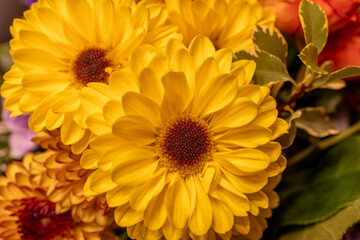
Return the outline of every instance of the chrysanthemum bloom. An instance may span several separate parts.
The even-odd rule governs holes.
[[[202,34],[210,38],[217,49],[224,48],[229,48],[235,51],[251,48],[253,48],[252,37],[253,31],[256,25],[265,25],[270,27],[274,27],[275,20],[275,16],[269,8],[263,8],[259,2],[255,0],[214,0],[210,1],[206,0],[164,0],[169,12],[169,23],[179,25],[179,32],[183,33],[184,37],[183,43],[188,46],[191,40],[198,34]]]
[[[36,180],[41,186],[46,186],[49,191],[48,197],[50,201],[55,202],[57,211],[66,211],[71,209],[73,219],[89,223],[94,222],[102,226],[107,226],[113,223],[113,213],[106,203],[105,195],[101,195],[96,197],[84,197],[83,192],[85,181],[92,171],[84,169],[80,166],[80,159],[81,155],[77,155],[71,152],[70,147],[61,143],[58,130],[47,133],[39,133],[34,140],[41,147],[47,151],[32,156],[33,164],[37,164],[33,171],[36,176]]]
[[[271,216],[271,209],[277,205],[278,197],[273,190],[286,164],[286,160],[281,154],[281,145],[273,140],[287,131],[287,123],[277,117],[276,102],[269,94],[269,88],[250,84],[250,78],[246,77],[242,62],[232,63],[232,51],[228,49],[216,50],[208,38],[200,36],[192,41],[188,49],[177,40],[170,41],[165,56],[152,59],[143,69],[138,76],[139,92],[126,92],[121,99],[113,97],[103,108],[104,125],[111,124],[112,132],[100,135],[91,142],[91,149],[85,151],[80,161],[84,168],[96,169],[89,177],[85,185],[85,195],[93,195],[105,193],[109,207],[115,207],[115,220],[119,226],[126,227],[131,238],[138,239],[178,239],[182,238],[205,239],[223,238],[260,239],[266,224],[265,218]],[[128,73],[128,79],[124,85],[134,81]]]
[[[32,131],[38,132],[44,129],[53,130],[61,127],[61,139],[67,145],[74,144],[73,151],[80,154],[86,146],[91,134],[86,130],[85,115],[80,100],[81,90],[92,84],[99,88],[108,83],[108,76],[113,71],[127,66],[129,54],[134,47],[143,44],[150,44],[160,49],[165,47],[168,39],[181,36],[176,33],[177,26],[164,25],[167,15],[164,5],[153,1],[142,1],[137,6],[134,0],[123,1],[119,0],[83,0],[71,1],[41,0],[32,5],[30,10],[24,12],[24,19],[15,19],[11,29],[13,37],[10,43],[14,65],[4,77],[5,81],[1,89],[2,96],[6,98],[5,109],[12,111],[12,117],[24,113],[31,113],[29,124]]]
[[[33,179],[30,168],[31,154],[24,158],[23,165],[19,162],[14,162],[7,167],[6,172],[6,177],[0,175],[0,238],[4,240],[18,240],[22,239],[31,240],[63,240],[106,239],[100,236],[105,228],[95,223],[86,223],[72,219],[70,210],[57,215],[55,208],[55,204],[49,201],[46,192],[47,190],[37,184]]]

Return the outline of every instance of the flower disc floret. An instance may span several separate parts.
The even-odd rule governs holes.
[[[177,172],[184,177],[192,174],[201,173],[203,167],[207,162],[212,160],[212,154],[214,151],[214,145],[211,133],[207,123],[195,116],[183,115],[168,120],[167,123],[160,131],[159,137],[157,138],[155,148],[160,159],[159,160],[161,165],[171,171]]]

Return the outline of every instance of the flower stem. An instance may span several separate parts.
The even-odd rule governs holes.
[[[325,150],[330,147],[351,136],[357,132],[360,131],[360,121],[359,121],[354,124],[348,129],[340,134],[336,135],[337,136],[330,137],[324,140],[315,142],[297,154],[290,158],[288,162],[288,166],[291,166],[297,163],[308,156],[315,151],[321,151]]]
[[[278,110],[277,108],[279,115],[283,110],[284,112],[285,107],[290,105],[294,102],[300,97],[303,95],[306,89],[306,85],[304,84],[302,84],[300,88],[299,92],[295,93],[289,100],[280,106],[278,108]]]

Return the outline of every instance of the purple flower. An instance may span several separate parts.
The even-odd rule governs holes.
[[[24,0],[27,5],[29,6],[33,3],[37,1],[38,0]]]
[[[6,128],[10,131],[10,135],[8,140],[10,151],[10,157],[12,158],[19,159],[23,157],[27,153],[36,149],[37,145],[30,140],[35,137],[35,133],[34,133],[29,130],[28,123],[29,115],[22,115],[15,117],[9,118],[10,112],[3,109],[2,112],[2,118]]]

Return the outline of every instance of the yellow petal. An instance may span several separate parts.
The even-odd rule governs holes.
[[[189,46],[189,51],[191,55],[191,56],[194,60],[196,67],[199,67],[204,61],[215,53],[215,48],[210,39],[205,36],[201,35],[199,35],[192,40]]]
[[[197,176],[191,176],[189,179],[190,183],[188,185],[190,189],[191,202],[195,202],[195,207],[189,218],[189,228],[191,232],[197,235],[202,235],[206,234],[210,227],[212,222],[212,207],[209,198]]]
[[[215,139],[217,140],[218,144],[229,144],[250,148],[254,148],[264,144],[270,141],[272,134],[271,130],[268,129],[263,127],[250,126],[246,126],[244,127],[234,128],[230,129],[222,135],[216,136]]]
[[[109,98],[100,92],[92,88],[88,87],[83,87],[81,90],[80,94],[80,98],[82,107],[87,114],[89,115],[97,113],[101,113],[105,104],[109,99]]]
[[[247,213],[250,209],[249,200],[240,196],[221,187],[217,187],[211,194],[213,197],[221,201],[228,206],[231,210],[233,215],[236,216],[246,216],[249,214]]]
[[[230,208],[225,204],[223,202],[213,198],[212,200],[211,198],[211,203],[213,218],[212,216],[213,221],[211,226],[214,231],[221,234],[225,234],[228,231],[233,227],[234,219],[234,217]]]
[[[116,207],[121,206],[129,202],[130,196],[130,194],[132,187],[115,187],[115,188],[111,190],[106,193],[106,200],[109,207]]]
[[[98,114],[93,114],[87,117],[86,123],[88,127],[91,132],[97,135],[108,134],[106,133],[111,133],[112,129],[111,125],[105,121],[104,117],[102,113],[96,113]]]
[[[80,92],[76,90],[68,90],[60,93],[59,93],[52,98],[51,107],[52,111],[55,113],[65,113],[74,112],[80,105]]]
[[[263,188],[267,183],[268,180],[267,175],[265,171],[260,171],[260,172],[245,176],[238,176],[233,174],[229,172],[224,172],[224,173],[231,184],[239,190],[240,192],[245,193],[253,193],[257,192]]]
[[[120,117],[125,115],[123,108],[123,106],[121,102],[113,100],[110,100],[104,105],[103,110],[103,117],[107,123],[111,125]]]
[[[95,192],[100,194],[101,193],[105,193],[111,190],[117,186],[117,184],[112,181],[111,176],[109,171],[104,171],[100,169],[97,170],[91,174],[90,181],[90,189]]]
[[[261,151],[254,149],[249,149],[243,148],[245,149],[240,149],[234,150],[227,152],[217,152],[214,156],[214,160],[220,164],[224,168],[230,172],[236,175],[245,175],[244,173],[252,172],[256,172],[264,169],[268,167],[270,162],[268,155]]]
[[[166,220],[167,216],[165,205],[165,198],[167,190],[166,187],[161,192],[150,201],[144,213],[144,224],[151,230],[156,230],[161,228],[164,224]]]
[[[163,99],[164,94],[164,90],[161,82],[159,73],[158,73],[154,71],[150,68],[144,68],[140,74],[139,79],[140,90],[141,94],[142,94],[158,104],[160,106]]]
[[[156,133],[154,127],[151,122],[147,119],[143,117],[134,115],[127,115],[122,117],[115,121],[113,125],[112,130],[113,134],[126,141],[137,144],[141,145],[145,145],[153,143],[156,139],[155,137]]]
[[[229,73],[232,65],[232,61],[233,55],[232,51],[229,49],[221,49],[217,51],[216,51],[214,55],[212,56],[217,60],[219,67],[219,69],[221,73]]]
[[[118,157],[111,172],[112,180],[117,183],[121,186],[126,186],[128,185],[135,186],[144,182],[151,178],[155,170],[158,165],[158,161],[156,157],[155,153],[148,150],[142,149],[135,149],[126,151]],[[143,176],[140,179],[139,176]]]
[[[203,85],[199,93],[198,98],[199,104],[198,102],[200,112],[203,116],[214,112],[219,110],[223,108],[233,101],[238,91],[237,86],[237,80],[234,76],[228,75],[221,75],[211,79]]]
[[[213,131],[223,128],[231,128],[240,127],[245,125],[251,122],[256,117],[257,113],[257,105],[247,98],[238,97],[234,100],[232,104],[225,108],[215,113],[214,114],[210,124],[211,124]]]
[[[64,144],[69,145],[74,143],[78,141],[84,136],[85,132],[85,130],[83,129],[74,122],[71,115],[67,115],[66,113],[63,124],[61,128],[61,138],[64,143]]]
[[[219,67],[217,62],[214,58],[210,57],[209,57],[199,66],[196,72],[196,79],[195,77],[196,85],[196,89],[198,90],[207,82],[214,77],[218,75],[219,75]]]
[[[140,185],[135,186],[131,193],[130,200],[130,206],[134,209],[138,211],[144,211],[151,200],[163,190],[165,183],[165,176],[163,172],[164,171],[162,171],[157,174],[153,176],[146,182]]]
[[[128,227],[133,225],[143,220],[143,212],[136,211],[131,209],[130,207],[126,208],[117,207],[114,213],[115,221],[119,226],[124,227]]]
[[[112,73],[111,74],[109,78],[109,83],[110,87],[114,89],[118,98],[114,100],[122,101],[121,100],[122,95],[129,91],[139,92],[139,89],[137,81],[137,80],[134,75],[125,71],[119,70],[121,71],[116,71]]]
[[[96,169],[97,167],[97,162],[99,158],[98,154],[92,150],[89,149],[85,151],[84,152],[81,157],[80,162],[81,166],[85,169]]]
[[[171,105],[177,113],[182,113],[186,108],[189,104],[192,98],[192,92],[188,82],[184,73],[180,72],[169,72],[163,76],[162,81],[163,86],[165,91],[165,94]]]
[[[169,186],[166,196],[166,208],[167,214],[172,225],[176,228],[181,229],[185,227],[187,223],[190,214],[188,210],[190,203],[189,194],[184,182],[181,177],[179,179]]]
[[[71,81],[68,73],[64,73],[44,68],[35,68],[30,71],[26,72],[22,82],[24,89],[34,94],[45,95],[52,93],[60,92],[70,85]]]
[[[123,97],[123,104],[124,110],[126,114],[132,114],[141,116],[149,120],[153,123],[154,126],[160,126],[161,124],[161,118],[160,107],[156,103],[142,95],[137,93],[131,92],[127,92]]]

